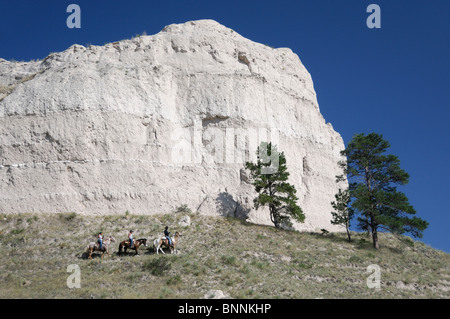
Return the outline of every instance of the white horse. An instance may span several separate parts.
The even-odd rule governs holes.
[[[159,254],[159,250],[164,254],[165,254],[162,248],[162,246],[170,248],[171,253],[177,253],[176,245],[177,243],[178,238],[182,236],[179,232],[176,232],[174,237],[171,237],[171,239],[172,245],[168,245],[170,244],[165,236],[155,239],[153,244],[153,248],[156,253]]]
[[[115,242],[115,238],[111,236],[109,236],[103,241],[102,245],[102,249],[99,248],[99,246],[98,242],[91,242],[87,247],[87,248],[86,252],[89,253],[89,259],[92,259],[92,254],[94,251],[98,251],[102,252],[101,258],[103,258],[104,253],[106,252],[109,257],[108,245],[109,246],[111,242]]]

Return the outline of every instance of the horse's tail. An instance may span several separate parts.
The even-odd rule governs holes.
[[[119,243],[119,246],[118,255],[120,255],[122,251],[122,243]]]

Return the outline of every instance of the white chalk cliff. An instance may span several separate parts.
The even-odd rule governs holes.
[[[27,62],[14,62],[0,59],[0,213],[45,213],[76,212],[82,214],[123,214],[126,210],[134,214],[150,214],[171,213],[178,206],[186,204],[194,211],[209,215],[233,215],[258,223],[271,223],[267,211],[253,209],[254,194],[242,163],[253,158],[258,141],[272,140],[286,156],[291,183],[295,185],[300,205],[306,216],[305,224],[294,224],[299,230],[338,229],[330,224],[332,200],[338,188],[334,177],[340,173],[337,163],[341,159],[340,152],[345,147],[342,138],[321,115],[311,77],[296,54],[286,48],[274,48],[248,40],[232,30],[212,20],[201,20],[167,26],[157,35],[143,36],[99,46],[74,45],[63,52],[51,54],[43,60]]]

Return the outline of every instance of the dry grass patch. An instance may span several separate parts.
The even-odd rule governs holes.
[[[0,216],[0,298],[202,298],[209,289],[219,289],[233,298],[450,298],[450,255],[433,249],[417,241],[412,247],[404,244],[388,234],[380,234],[381,249],[376,252],[365,234],[353,233],[354,242],[346,242],[346,234],[328,234],[302,233],[279,230],[269,226],[253,225],[237,219],[205,216],[189,213],[192,226],[180,228],[177,224],[186,213],[182,212],[168,215],[150,216],[134,215],[130,213],[95,217],[69,213],[49,215],[11,214]],[[178,243],[179,254],[156,255],[153,251],[152,240],[161,235],[165,225],[169,226],[171,232],[180,231],[183,236]],[[99,254],[94,254],[94,260],[88,260],[85,251],[88,243],[95,240],[95,235],[101,230],[106,236],[111,235],[117,239],[110,249],[110,256],[101,259]],[[130,253],[125,256],[117,256],[118,243],[125,239],[129,229],[135,229],[136,237],[149,239],[149,246],[140,249],[140,257]],[[374,290],[367,287],[367,265],[376,264],[381,268],[381,290]],[[65,283],[69,274],[66,266],[77,263],[81,270],[81,289],[69,289]]]

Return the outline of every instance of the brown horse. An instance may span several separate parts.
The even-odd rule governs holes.
[[[175,232],[175,237],[171,238],[172,244],[173,245],[169,245],[168,239],[164,236],[165,237],[160,237],[154,240],[153,246],[154,252],[155,250],[157,254],[159,254],[159,250],[164,254],[165,254],[163,250],[162,251],[162,246],[170,248],[171,253],[173,254],[174,252],[177,253],[176,245],[178,240],[178,238],[182,236],[179,232]]]
[[[111,242],[115,242],[115,238],[111,236],[110,236],[104,240],[102,245],[102,249],[100,249],[98,243],[92,242],[87,246],[87,251],[85,252],[89,253],[89,259],[92,259],[92,254],[94,251],[98,251],[102,252],[101,257],[102,259],[105,252],[106,252],[109,257],[108,245],[109,246]]]
[[[139,255],[138,250],[141,245],[147,246],[147,239],[145,238],[141,238],[143,239],[138,239],[133,241],[134,243],[133,248],[130,248],[130,242],[129,240],[125,240],[120,243],[119,245],[119,249],[118,253],[119,257],[122,253],[127,253],[127,249],[134,249],[135,251],[135,255]],[[124,251],[121,250],[123,249]]]

